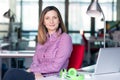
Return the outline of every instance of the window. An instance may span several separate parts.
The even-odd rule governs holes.
[[[34,0],[23,0],[22,5],[22,21],[23,25],[22,26],[22,30],[26,30],[30,31],[33,30],[37,30],[38,28],[38,9],[39,11],[38,6],[38,1]]]
[[[43,0],[43,4],[42,9],[43,9],[47,6],[54,6],[58,8],[61,14],[63,21],[65,21],[65,0]]]
[[[116,15],[117,17],[116,12],[117,12],[116,9],[116,0],[114,0],[114,3],[113,0],[107,0],[103,1],[105,0],[101,1],[103,0],[99,1],[100,5],[105,16],[105,21],[116,21]],[[104,22],[101,20],[103,16],[101,14],[101,17],[96,18],[95,23],[96,21],[95,27],[96,25],[96,29],[95,30],[97,31],[102,28],[104,28]]]
[[[30,40],[34,40],[36,35],[37,35],[38,26],[39,14],[38,0],[17,0],[17,4],[16,2],[17,6],[17,10],[16,10],[18,21],[22,22],[22,36],[29,38]]]
[[[79,32],[81,30],[86,31],[90,31],[90,18],[86,13],[87,8],[89,4],[90,3],[85,0],[70,0],[69,7],[69,29],[70,33],[69,34],[71,35],[73,43],[80,44],[82,39],[82,38]],[[74,32],[75,31],[77,32]]]
[[[10,20],[6,18],[2,15],[9,10],[9,0],[1,0],[0,3],[0,23],[8,23],[9,21]]]
[[[4,17],[3,14],[9,10],[9,0],[1,0],[0,3],[0,39],[4,37],[7,37],[8,36],[9,22],[9,18]]]

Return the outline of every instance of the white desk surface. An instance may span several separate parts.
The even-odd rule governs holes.
[[[120,73],[113,73],[111,74],[107,74],[101,75],[90,77],[85,77],[84,80],[119,80],[120,78]],[[42,78],[39,80],[65,80],[67,79],[63,79],[56,76],[50,76],[48,77]]]
[[[35,52],[36,51],[0,51],[0,58],[8,58],[13,57],[11,58],[20,57],[33,57]]]
[[[100,75],[96,75],[92,78],[95,80],[120,80],[120,71],[119,73],[115,73],[107,74]]]
[[[63,79],[56,76],[50,76],[48,77],[42,78],[39,80],[66,80],[68,79]],[[90,78],[86,78],[83,80],[93,80]]]

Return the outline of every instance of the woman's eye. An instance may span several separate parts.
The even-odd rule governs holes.
[[[50,18],[48,17],[44,18],[47,20]]]
[[[57,19],[57,17],[52,17],[55,19]]]

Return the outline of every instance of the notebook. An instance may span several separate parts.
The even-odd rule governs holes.
[[[100,48],[98,55],[98,57],[95,65],[81,69],[83,71],[85,71],[91,73],[95,75],[108,74],[120,72],[120,47],[116,47],[118,48]]]

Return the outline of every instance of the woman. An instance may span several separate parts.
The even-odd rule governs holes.
[[[35,55],[34,55],[32,64],[31,64],[30,68],[25,71],[18,69],[14,69],[8,70],[8,71],[5,75],[3,79],[4,80],[35,80],[33,79],[37,80],[44,76],[56,73],[59,73],[60,70],[64,68],[67,68],[69,60],[70,54],[71,56],[72,48],[72,41],[70,36],[66,33],[66,29],[63,23],[63,21],[61,15],[59,11],[56,7],[52,6],[49,6],[45,8],[42,13],[41,13],[39,26],[38,31],[38,43],[37,43]],[[11,77],[14,76],[15,76],[15,78]]]

